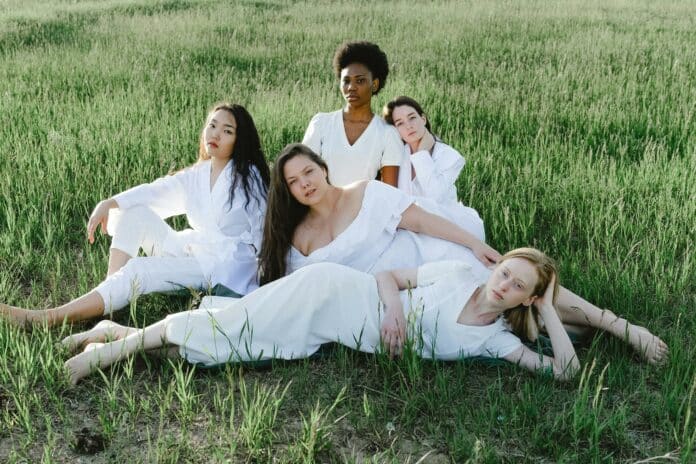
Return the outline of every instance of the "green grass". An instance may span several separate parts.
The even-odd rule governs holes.
[[[100,462],[412,462],[558,462],[630,462],[666,454],[662,462],[696,460],[695,385],[696,282],[694,264],[696,217],[696,5],[691,2],[506,2],[363,2],[335,4],[331,2],[90,1],[0,1],[0,301],[37,308],[58,304],[92,288],[105,274],[108,241],[102,238],[91,248],[85,240],[86,217],[99,199],[194,162],[202,121],[212,103],[223,98],[246,104],[256,121],[270,161],[285,143],[299,140],[312,113],[340,108],[341,101],[330,65],[333,50],[344,39],[364,38],[379,43],[389,56],[393,71],[374,108],[396,95],[407,94],[423,102],[438,135],[463,153],[468,163],[458,183],[460,197],[483,215],[490,243],[500,251],[530,243],[558,258],[563,283],[588,299],[647,326],[668,341],[673,356],[662,370],[639,364],[624,344],[600,335],[580,352],[585,374],[569,384],[559,384],[508,365],[445,364],[406,359],[397,362],[338,349],[319,359],[274,365],[270,370],[195,370],[185,364],[141,357],[70,388],[61,370],[67,354],[54,347],[62,335],[89,325],[23,333],[0,323],[0,462],[74,462],[79,458]],[[116,319],[142,326],[189,305],[188,298],[146,296]]]

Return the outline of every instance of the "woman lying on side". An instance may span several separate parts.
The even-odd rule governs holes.
[[[526,248],[507,252],[493,271],[478,271],[464,262],[448,261],[426,264],[417,269],[386,271],[374,276],[332,263],[312,264],[220,308],[202,309],[174,314],[144,329],[124,327],[107,320],[88,331],[65,338],[64,344],[72,348],[85,346],[84,351],[65,362],[73,384],[97,367],[103,368],[130,356],[139,349],[149,350],[170,346],[178,347],[178,354],[190,363],[210,366],[222,363],[271,359],[296,359],[311,356],[323,343],[336,342],[357,350],[374,353],[382,348],[392,355],[399,355],[406,339],[410,339],[417,354],[425,358],[449,360],[478,356],[501,358],[531,370],[551,370],[557,379],[571,378],[580,367],[575,352],[553,303],[558,288],[554,263],[538,250]],[[606,311],[590,317],[585,324],[600,327],[618,336],[626,336],[653,363],[663,361],[668,353],[666,345],[644,329],[638,328]],[[551,338],[554,357],[541,355],[522,345],[520,338],[535,338],[541,322]]]
[[[456,182],[465,163],[463,156],[456,150],[433,135],[430,123],[419,103],[410,97],[400,96],[390,101],[384,106],[382,114],[385,121],[397,129],[404,144],[404,155],[399,172],[398,188],[415,197],[417,204],[427,210],[445,216],[481,240],[486,241],[483,223],[477,211],[460,203],[457,196]]]
[[[106,279],[90,292],[64,305],[44,310],[28,310],[0,304],[0,315],[15,323],[44,322],[50,325],[100,316],[122,308],[135,296],[142,294],[221,285],[241,296],[258,287],[256,256],[260,246],[270,172],[260,145],[260,141],[253,119],[244,107],[236,104],[217,104],[208,115],[201,133],[199,159],[196,164],[175,174],[133,188],[100,202],[93,211],[88,223],[88,240],[93,243],[95,230],[99,227],[113,235]],[[192,229],[174,231],[163,219],[179,214],[185,214]],[[136,257],[141,248],[148,256]]]

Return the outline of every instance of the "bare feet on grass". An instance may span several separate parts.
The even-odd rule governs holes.
[[[69,350],[74,351],[88,344],[96,342],[107,342],[121,339],[133,332],[132,328],[126,327],[109,320],[102,320],[89,330],[75,334],[70,335],[62,340],[61,344]]]
[[[122,348],[121,343],[88,343],[83,352],[67,360],[63,365],[68,373],[70,384],[74,385],[82,379],[98,369],[106,367],[112,364],[119,359]]]
[[[629,323],[625,335],[627,341],[644,360],[649,363],[655,365],[661,364],[667,361],[669,354],[668,346],[658,337],[654,335],[644,327],[634,325]]]

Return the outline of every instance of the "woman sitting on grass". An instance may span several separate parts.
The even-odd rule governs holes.
[[[385,271],[374,276],[332,263],[313,264],[263,287],[240,299],[215,309],[202,309],[174,314],[144,329],[126,327],[104,320],[91,330],[67,338],[62,342],[72,349],[84,346],[84,352],[65,362],[73,384],[97,367],[103,368],[129,356],[140,349],[149,350],[171,346],[177,347],[179,355],[190,363],[210,366],[230,362],[305,358],[317,351],[323,343],[336,342],[360,351],[375,352],[382,348],[392,356],[400,355],[407,339],[418,356],[431,359],[454,360],[475,356],[501,358],[533,371],[550,370],[557,379],[569,379],[580,369],[577,357],[553,303],[558,289],[555,265],[539,250],[524,248],[507,253],[492,272],[457,261],[430,263],[415,269]],[[593,314],[582,324],[603,328],[628,339],[651,362],[661,362],[668,354],[666,345],[644,329],[640,329],[606,311]],[[554,357],[541,355],[522,344],[520,338],[535,338],[541,322],[550,336]]]
[[[201,133],[199,159],[196,164],[175,174],[133,188],[98,203],[90,217],[87,228],[89,241],[93,244],[95,230],[99,227],[113,235],[106,279],[92,291],[62,306],[43,310],[28,310],[0,304],[0,315],[15,323],[44,322],[50,325],[100,316],[122,308],[135,296],[148,293],[221,285],[239,295],[245,294],[258,287],[256,256],[260,246],[270,172],[260,145],[260,141],[253,119],[244,107],[236,104],[217,104],[209,114]],[[165,222],[165,218],[186,213],[190,229],[175,231]],[[148,257],[136,257],[141,248]]]
[[[398,133],[372,112],[371,99],[384,87],[389,72],[386,54],[375,44],[368,42],[348,42],[337,48],[333,61],[334,72],[338,79],[341,93],[346,103],[344,109],[328,113],[318,113],[311,120],[304,135],[303,142],[323,158],[330,168],[332,185],[343,186],[359,180],[373,180],[379,174],[382,181],[393,186],[397,186],[398,172],[403,153]]]
[[[415,197],[418,205],[429,211],[443,215],[474,235],[480,240],[485,241],[484,225],[476,210],[459,203],[455,184],[466,161],[460,153],[434,136],[430,124],[420,104],[410,97],[400,96],[387,103],[383,110],[383,117],[388,124],[395,126],[404,143],[405,152],[399,172],[398,188]]]

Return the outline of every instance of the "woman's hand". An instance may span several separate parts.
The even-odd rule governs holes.
[[[110,198],[99,202],[91,214],[87,224],[88,240],[90,244],[94,244],[94,233],[98,226],[101,226],[101,233],[106,234],[106,228],[108,219],[109,209],[118,208],[118,204],[115,200]]]
[[[557,275],[553,274],[545,291],[543,295],[535,299],[534,304],[539,310],[543,318],[543,310],[551,308],[553,310],[553,300],[555,284],[556,276]]]
[[[435,140],[433,135],[428,131],[426,130],[424,135],[421,139],[418,146],[418,151],[425,151],[430,152],[435,144]]]
[[[483,242],[479,242],[479,243],[472,246],[472,251],[479,261],[481,261],[485,266],[489,267],[496,264],[500,260],[501,256],[497,251]]]
[[[387,310],[381,325],[381,335],[384,346],[389,354],[391,358],[401,355],[406,335],[406,320],[403,313],[400,309],[398,310]]]

